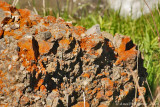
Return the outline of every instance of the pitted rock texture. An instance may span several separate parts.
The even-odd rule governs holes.
[[[134,72],[139,77],[139,84],[145,95],[145,90],[143,83],[147,76],[145,68],[143,66],[143,61],[138,53],[136,46],[129,37],[117,34],[114,36],[108,33],[100,31],[99,25],[94,26],[88,30],[80,26],[74,26],[70,23],[66,22],[61,18],[56,18],[51,16],[47,16],[43,18],[26,9],[17,9],[4,2],[0,2],[0,10],[1,14],[0,19],[1,23],[0,28],[0,97],[0,106],[12,106],[55,107],[71,106],[78,107],[84,106],[84,97],[85,99],[85,107],[103,107],[119,105],[121,103],[134,102],[135,94],[135,84],[131,72]],[[142,101],[138,92],[137,95],[136,100],[138,103]]]

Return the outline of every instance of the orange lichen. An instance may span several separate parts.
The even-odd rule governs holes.
[[[0,104],[0,107],[8,107],[10,105],[8,104]]]
[[[38,33],[38,29],[35,30],[35,35],[39,34]]]
[[[84,102],[82,101],[83,102],[79,102],[75,105],[71,107],[84,107]],[[90,107],[90,104],[87,102],[85,102],[85,107]]]
[[[61,88],[64,89],[65,87],[64,83],[61,83]]]
[[[86,31],[86,29],[85,28],[80,26],[76,26],[74,31],[77,35],[81,36],[80,35]]]
[[[40,86],[40,91],[48,92],[47,91],[47,90],[45,86],[43,85]]]
[[[49,26],[49,23],[48,22],[44,22],[43,24],[42,22],[42,25],[47,26]]]
[[[128,95],[129,91],[128,90],[123,92],[125,93],[123,94]]]
[[[82,49],[86,51],[86,50],[90,49],[96,45],[95,41],[94,41],[91,39],[95,37],[93,35],[90,37],[88,37],[81,39],[81,44],[80,44]]]
[[[97,84],[97,81],[93,81],[94,84]]]
[[[89,89],[87,85],[84,90],[87,91],[89,91],[87,90]]]
[[[4,80],[6,80],[6,74],[8,73],[4,73],[4,72],[0,70],[0,94],[4,93],[2,91],[2,89],[5,87]]]
[[[55,23],[56,22],[56,18],[52,16],[47,16],[47,21],[52,22],[50,23]]]
[[[122,53],[120,53],[120,54],[117,61],[116,60],[115,65],[117,65],[121,63],[122,61],[126,61],[128,59],[132,58],[132,57],[137,55],[136,47],[133,47],[133,48],[127,51],[125,51]]]
[[[119,84],[119,81],[114,81],[114,84]]]
[[[99,99],[103,97],[104,97],[104,91],[102,90],[98,92],[96,98]]]
[[[88,89],[87,94],[91,94],[93,90],[89,90]]]
[[[92,91],[92,95],[94,95],[97,91],[97,89],[95,89]]]
[[[26,18],[30,16],[31,13],[30,12],[28,9],[18,9],[19,12],[22,18]]]
[[[77,85],[79,86],[74,90],[76,91],[80,91],[81,89],[81,85]]]
[[[146,93],[146,88],[144,87],[140,87],[138,90],[138,92],[139,96],[144,95],[142,94]]]
[[[20,49],[18,53],[20,59],[22,59],[22,63],[24,67],[25,66],[28,71],[32,71],[36,69],[37,68],[36,64],[38,57],[38,51],[35,49],[33,49],[35,45],[34,44],[34,39],[32,39],[32,37],[30,38],[22,38],[22,39],[18,41],[17,45],[18,45]]]
[[[23,31],[24,26],[27,25],[27,19],[23,18],[21,18],[20,22],[19,20],[20,28],[20,29],[18,30]]]
[[[108,78],[103,78],[101,81],[105,83],[105,88],[108,89],[113,89],[114,82]]]
[[[9,12],[5,12],[5,16],[8,16],[12,13]]]
[[[18,40],[22,38],[22,35],[24,35],[23,31],[21,35],[20,33],[19,35],[14,32],[14,30],[10,30],[12,31],[4,31],[4,35],[13,36],[14,39]]]
[[[5,2],[1,1],[0,2],[0,8],[4,11],[10,11],[9,5],[10,7],[10,5]]]
[[[48,16],[44,18],[32,14],[29,10],[25,9],[17,9],[5,3],[0,1],[0,8],[6,11],[4,15],[12,15],[13,17],[8,17],[3,20],[2,23],[4,27],[4,31],[0,26],[0,39],[4,35],[9,36],[13,36],[14,39],[18,40],[17,47],[18,54],[19,56],[15,62],[7,63],[12,61],[12,57],[7,59],[7,51],[10,51],[10,48],[6,48],[1,54],[1,60],[4,62],[0,66],[6,65],[9,68],[5,71],[0,71],[0,94],[10,95],[9,91],[13,92],[18,90],[17,89],[21,90],[23,88],[17,86],[7,89],[9,85],[12,85],[13,83],[8,82],[6,74],[14,71],[14,66],[17,67],[16,71],[18,75],[22,75],[19,73],[19,67],[21,70],[21,64],[26,68],[22,71],[36,71],[34,72],[30,72],[34,77],[30,80],[34,79],[34,91],[40,90],[43,93],[40,95],[49,95],[51,90],[58,95],[61,94],[60,100],[65,104],[65,98],[63,97],[67,86],[70,93],[76,91],[76,95],[78,93],[77,99],[81,99],[80,91],[84,89],[86,96],[86,100],[85,107],[90,107],[88,101],[92,104],[102,104],[98,107],[107,107],[103,101],[112,101],[114,88],[119,92],[116,86],[120,86],[124,82],[128,81],[130,78],[126,77],[128,76],[122,69],[121,76],[125,76],[125,77],[116,81],[112,81],[112,70],[111,72],[103,70],[103,67],[111,67],[111,71],[113,66],[112,65],[114,60],[109,60],[110,64],[101,64],[107,61],[101,61],[101,58],[96,57],[103,55],[100,53],[111,51],[115,51],[117,60],[115,63],[115,65],[123,64],[121,62],[132,58],[136,55],[137,51],[135,45],[130,46],[131,40],[129,37],[123,37],[120,46],[115,46],[116,50],[110,40],[104,39],[103,34],[101,35],[95,34],[85,35],[86,29],[80,26],[75,27],[70,23],[65,21],[61,18],[56,19],[56,18],[52,16]],[[72,72],[63,73],[66,68],[71,68],[68,66],[78,64],[78,67],[73,67],[73,75],[78,75],[73,82],[79,82],[76,84],[66,84],[65,81],[61,81],[63,75],[64,76]],[[68,58],[75,61],[71,61],[71,64],[65,63],[65,61],[60,61],[58,55],[60,54],[52,54],[54,48],[57,53],[59,53],[62,49],[71,51],[71,57],[75,55],[74,59],[72,58]],[[23,105],[37,103],[30,100],[27,96],[23,96],[23,92],[21,92],[20,97],[19,103]],[[40,33],[46,31],[51,31],[52,37],[44,42],[41,37],[37,37],[39,32]],[[119,100],[122,100],[124,95],[126,96],[129,92],[130,85],[125,84],[123,91],[121,88],[120,93]],[[97,71],[97,67],[93,67],[98,61],[90,62],[92,56],[96,59],[100,60],[100,67],[98,67],[102,70],[99,74],[95,73]],[[79,83],[84,79],[91,78],[89,77],[93,77],[92,85],[88,84],[84,88],[82,83]],[[84,68],[79,68],[86,72],[76,74],[78,73],[75,70],[80,66],[84,64],[90,67]],[[78,102],[78,100],[72,103],[78,103],[72,107],[80,107],[84,106],[84,101]],[[15,24],[19,24],[17,28],[10,28],[5,31],[5,27]],[[7,46],[11,41],[6,36],[4,39]],[[61,82],[61,86],[55,87],[53,85]],[[44,79],[47,73],[49,80],[45,81]],[[119,43],[115,43],[114,45],[119,45]],[[48,71],[49,67],[54,69],[49,70]],[[79,42],[80,44],[81,49],[79,49]],[[56,69],[58,72],[53,73]],[[13,19],[14,15],[17,19]],[[57,77],[53,78],[49,78],[53,76]],[[58,71],[63,71],[61,76],[61,72]],[[118,96],[114,99],[117,100]],[[56,46],[58,44],[56,48],[52,46]],[[66,50],[66,53],[70,56]],[[57,81],[56,83],[55,79],[57,78]],[[18,67],[17,63],[20,64]],[[73,48],[71,43],[73,43]],[[94,63],[92,67],[92,62]],[[80,60],[82,63],[79,63]],[[4,87],[7,87],[5,90]],[[81,58],[79,61],[79,57]],[[9,72],[3,73],[7,71]],[[106,49],[105,51],[102,50]],[[39,26],[33,26],[38,25]],[[61,79],[58,79],[60,77]]]
[[[5,75],[8,73],[5,72],[4,74],[2,70],[0,70],[0,77],[5,77]],[[1,79],[2,78],[0,78],[0,79]]]
[[[52,92],[58,92],[58,89],[53,89]]]
[[[128,76],[126,79],[125,77],[122,81],[122,82],[126,82],[130,80],[129,79]]]
[[[124,72],[123,73],[122,71],[121,76],[126,76],[128,74]]]
[[[40,41],[39,44],[39,53],[42,55],[48,53],[49,51],[52,47],[52,43],[51,43],[44,41]]]
[[[10,6],[8,3],[1,1],[0,2],[0,7],[3,7]]]
[[[27,19],[26,20],[26,24],[28,28],[31,28],[32,26],[32,22],[29,18]]]
[[[37,86],[39,87],[43,84],[44,80],[42,79],[41,78],[38,82]]]
[[[15,34],[11,31],[12,32],[6,31],[5,30],[4,35],[6,35],[11,36]]]
[[[37,20],[35,21],[36,20],[32,20],[32,26],[35,25],[37,25]]]
[[[41,27],[40,30],[40,32],[44,32],[48,30],[48,29],[45,28],[47,27]]]
[[[48,60],[45,56],[43,59],[43,61],[47,61]]]
[[[109,107],[103,104],[102,104],[97,107]]]
[[[34,60],[36,60],[35,51],[34,53],[33,46],[32,47],[33,43],[32,39],[28,38],[29,39],[22,39],[22,40],[18,42],[18,45],[20,48],[19,56],[22,57],[23,57],[29,61]]]
[[[109,72],[104,72],[104,74],[106,77],[109,76]]]
[[[128,37],[124,37],[126,38],[122,38],[122,42],[118,49],[115,49],[115,50],[118,54],[118,58],[116,62],[115,61],[115,65],[117,65],[121,64],[122,61],[125,61],[132,58],[133,57],[137,55],[137,52],[135,44],[132,48],[131,46],[131,49],[127,50],[126,48],[127,44],[128,43],[132,40]]]
[[[94,51],[94,49],[93,49],[98,43],[97,44],[97,39],[103,40],[102,39],[104,38],[101,36],[97,38],[94,34],[93,36],[92,34],[88,37],[82,38],[80,42],[80,45],[82,50],[87,52],[88,54],[96,56],[100,56],[101,54],[101,50]]]
[[[122,52],[126,51],[126,44],[130,42],[132,40],[128,37],[124,37],[123,39],[122,37],[122,41],[117,51],[119,54],[122,54]]]
[[[101,73],[96,76],[100,77],[104,75],[103,74]]]
[[[45,86],[42,86],[43,83],[44,81],[43,79],[40,79],[38,82],[35,88],[33,89],[38,90],[39,88],[42,89],[42,90],[45,89]],[[41,86],[42,86],[42,87]]]
[[[102,90],[100,89],[102,88],[97,88],[98,91]]]
[[[89,73],[85,73],[81,76],[85,77],[90,78],[90,74]]]
[[[113,91],[106,91],[105,94],[107,96],[112,96],[113,95]]]
[[[4,89],[3,88],[3,92],[5,95],[9,95],[10,92],[8,91],[10,90]]]
[[[64,39],[60,41],[59,44],[63,45],[63,46],[71,44],[69,43],[71,42],[67,39]]]

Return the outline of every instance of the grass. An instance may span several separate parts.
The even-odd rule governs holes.
[[[74,21],[73,25],[80,25],[88,29],[92,26],[96,24],[100,24],[101,30],[101,31],[105,31],[111,33],[113,36],[116,32],[117,33],[125,35],[130,36],[134,43],[137,44],[141,52],[144,59],[144,66],[147,70],[148,75],[147,79],[152,92],[152,94],[154,94],[157,87],[160,86],[160,47],[158,41],[158,35],[155,28],[152,16],[150,14],[146,15],[141,15],[143,16],[138,19],[134,20],[133,21],[131,17],[124,18],[120,16],[118,11],[116,12],[107,9],[103,11],[103,14],[98,12],[101,11],[98,3],[96,11],[92,12],[93,13],[88,13],[88,10],[86,9],[87,3],[86,5],[82,5],[81,16],[81,18],[74,17],[75,10],[77,10],[81,7],[78,7],[71,12],[71,15],[68,11],[68,5],[67,7],[63,12],[61,11],[59,5],[57,9],[57,10],[50,9],[50,11],[46,6],[46,11],[44,15],[52,15],[56,17],[62,16],[60,17],[64,18],[67,21]],[[160,20],[159,22],[160,16],[160,12],[156,10],[152,10],[153,14],[156,25],[158,29],[159,32],[160,30]],[[34,5],[32,6],[36,6],[37,5],[33,2],[36,0],[32,0]],[[69,0],[65,1],[68,2],[65,4],[69,4]],[[58,0],[57,1],[58,6],[59,4]]]

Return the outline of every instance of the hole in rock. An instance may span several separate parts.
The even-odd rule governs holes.
[[[126,51],[129,50],[135,46],[133,43],[132,39],[131,41],[129,41],[126,45],[126,50],[125,48]]]

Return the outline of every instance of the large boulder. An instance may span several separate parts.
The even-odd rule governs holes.
[[[0,96],[0,106],[4,105],[9,106],[44,106],[48,107],[69,106],[80,107],[84,105],[84,100],[86,107],[92,106],[91,107],[119,106],[128,102],[131,106],[134,102],[134,101],[141,102],[141,93],[138,92],[141,87],[143,94],[145,94],[145,89],[143,85],[147,75],[146,70],[143,66],[143,61],[135,45],[129,37],[117,34],[114,36],[108,33],[99,31],[101,30],[98,24],[87,30],[80,26],[74,26],[70,23],[66,22],[61,18],[56,18],[51,16],[47,16],[43,18],[26,9],[17,9],[4,2],[0,1],[0,10],[4,15],[0,17],[1,24],[0,27]],[[137,88],[132,74],[137,75],[139,88]],[[135,93],[138,89],[137,95],[135,100]]]

